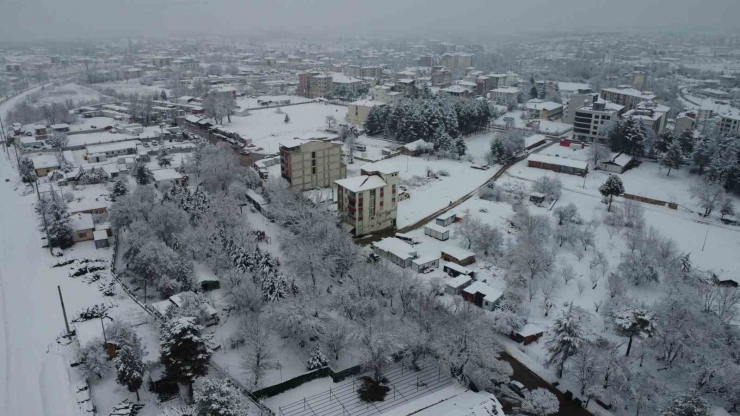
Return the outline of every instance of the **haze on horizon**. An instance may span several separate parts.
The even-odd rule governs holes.
[[[740,3],[736,0],[623,0],[618,2],[603,0],[523,0],[518,2],[497,0],[380,0],[358,3],[335,0],[5,0],[0,5],[0,38],[7,41],[88,39],[92,36],[109,37],[154,37],[208,35],[255,35],[272,32],[285,32],[300,36],[325,35],[359,35],[374,36],[421,35],[436,36],[476,34],[481,36],[525,33],[529,32],[662,30],[669,31],[704,30],[737,31],[740,26]]]

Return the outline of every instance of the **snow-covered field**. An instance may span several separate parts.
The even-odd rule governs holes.
[[[163,86],[157,85],[147,86],[140,83],[138,78],[120,81],[111,81],[102,83],[94,84],[97,88],[111,88],[120,93],[123,93],[129,95],[133,94],[146,95],[150,95],[154,93],[160,94],[162,90],[165,90],[169,97],[169,90],[166,90]]]
[[[47,86],[33,95],[32,102],[36,105],[40,106],[55,103],[63,103],[70,99],[76,103],[84,101],[85,102],[107,98],[109,98],[90,88],[73,83],[69,83],[58,86]]]
[[[243,109],[261,108],[260,101],[271,101],[276,102],[289,101],[290,104],[309,102],[313,101],[312,99],[300,96],[292,95],[278,95],[276,96],[270,95],[258,96],[256,98],[246,97],[241,97],[236,99],[237,105]],[[276,105],[275,103],[270,103],[270,108]]]

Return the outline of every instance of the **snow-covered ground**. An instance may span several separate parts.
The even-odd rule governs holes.
[[[151,95],[154,93],[160,94],[162,90],[165,90],[169,97],[169,90],[166,90],[163,86],[157,85],[148,86],[141,84],[138,78],[133,79],[118,81],[111,81],[102,83],[94,84],[95,87],[102,88],[111,88],[120,93],[123,93],[129,95],[133,94],[146,95]]]
[[[240,108],[245,109],[259,108],[262,107],[259,102],[262,101],[270,101],[277,102],[288,101],[292,104],[308,102],[314,101],[312,99],[300,96],[290,95],[278,95],[276,96],[270,95],[258,96],[256,98],[246,97],[241,97],[236,99],[237,104]],[[270,108],[276,105],[275,103],[270,103]]]
[[[69,83],[57,86],[48,86],[42,89],[37,93],[32,95],[31,100],[33,104],[38,106],[47,105],[54,103],[63,103],[69,100],[76,102],[90,101],[108,98],[93,89],[73,83]]]

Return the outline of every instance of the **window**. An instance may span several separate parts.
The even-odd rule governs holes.
[[[396,192],[396,186],[394,183],[392,186],[392,194],[394,194],[395,196]]]
[[[312,168],[312,174],[314,174],[315,176],[316,172],[316,168],[314,165]]]
[[[84,232],[78,232],[78,238],[85,238],[87,235],[87,233],[83,231]]]

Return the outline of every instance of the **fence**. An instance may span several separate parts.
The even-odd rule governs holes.
[[[265,398],[274,396],[313,380],[326,377],[331,377],[334,382],[339,382],[351,376],[356,375],[361,373],[361,366],[357,365],[340,371],[336,371],[327,366],[298,376],[284,382],[258,390],[253,392],[254,396],[261,398]]]
[[[634,200],[645,203],[660,206],[667,206],[672,209],[677,210],[679,205],[676,203],[670,202],[654,199],[632,194],[625,193],[620,196],[626,199]]]

